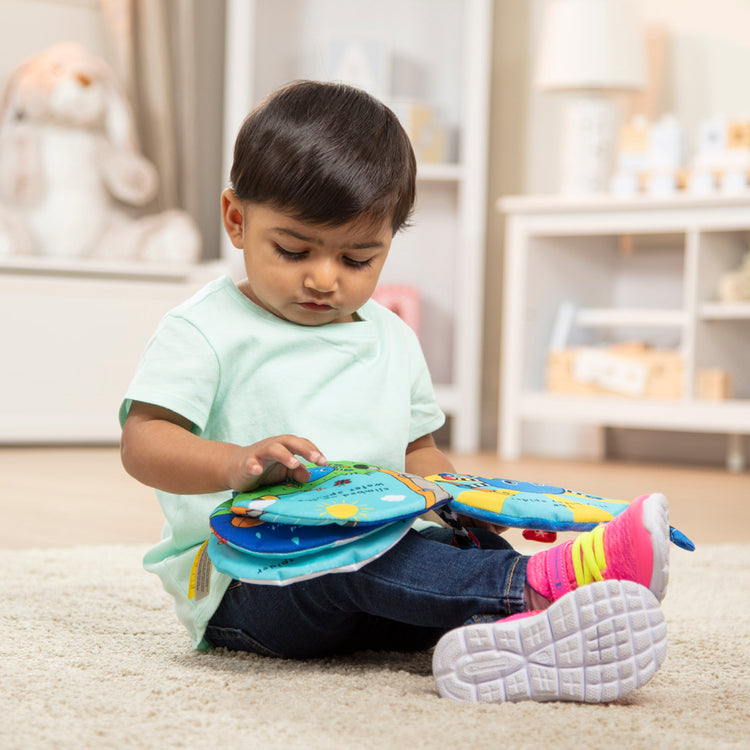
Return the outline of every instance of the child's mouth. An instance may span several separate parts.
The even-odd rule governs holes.
[[[333,309],[332,306],[325,304],[320,304],[312,302],[304,302],[299,305],[307,310],[315,312],[327,312]]]

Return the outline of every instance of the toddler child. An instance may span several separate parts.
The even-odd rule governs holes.
[[[417,338],[401,320],[371,299],[395,234],[407,224],[414,204],[416,164],[409,140],[392,111],[366,93],[345,85],[303,81],[282,88],[249,113],[236,140],[230,187],[221,194],[222,222],[232,243],[243,255],[246,279],[218,278],[164,317],[147,346],[120,409],[122,464],[136,479],[155,488],[166,520],[161,541],[145,554],[144,566],[159,576],[196,648],[223,647],[276,657],[305,658],[369,649],[408,650],[436,647],[433,663],[440,693],[461,700],[609,700],[629,693],[650,678],[664,658],[664,626],[658,603],[666,590],[668,539],[667,502],[659,494],[639,499],[611,523],[528,558],[487,527],[473,530],[482,547],[463,548],[450,543],[452,531],[434,526],[410,531],[394,548],[356,572],[331,574],[282,586],[246,584],[215,571],[205,551],[210,513],[232,493],[286,480],[308,480],[307,465],[350,459],[422,476],[455,470],[431,436],[444,422]]]

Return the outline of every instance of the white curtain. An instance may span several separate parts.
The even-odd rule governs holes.
[[[103,18],[112,46],[117,72],[133,107],[143,154],[155,164],[160,178],[160,187],[153,209],[182,208],[195,216],[198,202],[198,191],[196,173],[196,97],[194,4],[201,0],[101,0]]]

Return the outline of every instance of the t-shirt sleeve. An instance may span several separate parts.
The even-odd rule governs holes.
[[[146,347],[120,408],[119,415],[120,426],[124,425],[133,400],[156,405],[171,410],[192,422],[196,433],[200,434],[205,428],[219,383],[220,369],[216,354],[202,333],[188,321],[178,316],[167,315],[162,321]]]
[[[433,432],[441,427],[445,422],[445,415],[438,404],[429,370],[417,337],[411,329],[407,328],[406,335],[406,343],[409,354],[411,379],[411,414],[409,438],[410,442]]]

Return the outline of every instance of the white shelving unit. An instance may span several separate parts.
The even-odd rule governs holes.
[[[750,303],[720,303],[716,287],[722,274],[737,267],[750,246],[750,196],[624,200],[606,197],[579,200],[532,196],[502,198],[497,208],[508,216],[506,226],[499,452],[504,459],[515,460],[523,451],[522,435],[524,424],[556,422],[579,426],[640,428],[727,434],[727,468],[741,471],[745,465],[744,436],[750,434]],[[641,339],[658,346],[680,349],[684,367],[682,397],[668,401],[620,396],[568,396],[544,391],[546,356],[560,306],[573,303],[573,329],[592,343]],[[700,368],[721,368],[733,376],[733,398],[716,402],[698,398],[696,383]]]
[[[478,448],[481,359],[481,329],[486,207],[488,116],[492,3],[488,0],[382,0],[374,4],[365,0],[228,0],[227,15],[225,90],[224,175],[229,175],[235,134],[248,111],[267,94],[289,81],[302,78],[325,79],[326,50],[332,38],[376,40],[385,51],[390,71],[384,93],[375,91],[382,99],[410,97],[430,104],[455,140],[454,155],[443,164],[420,163],[418,171],[418,195],[413,227],[396,236],[381,282],[416,285],[422,300],[422,324],[420,336],[441,406],[451,418],[451,448],[466,453]],[[226,241],[223,256],[230,261],[237,258],[236,250]]]
[[[0,392],[0,443],[115,443],[119,441],[118,407],[139,359],[161,316],[223,270],[212,264],[177,267],[148,266],[141,264],[99,262],[89,259],[79,261],[36,257],[4,258],[0,263],[0,304],[3,388]]]

